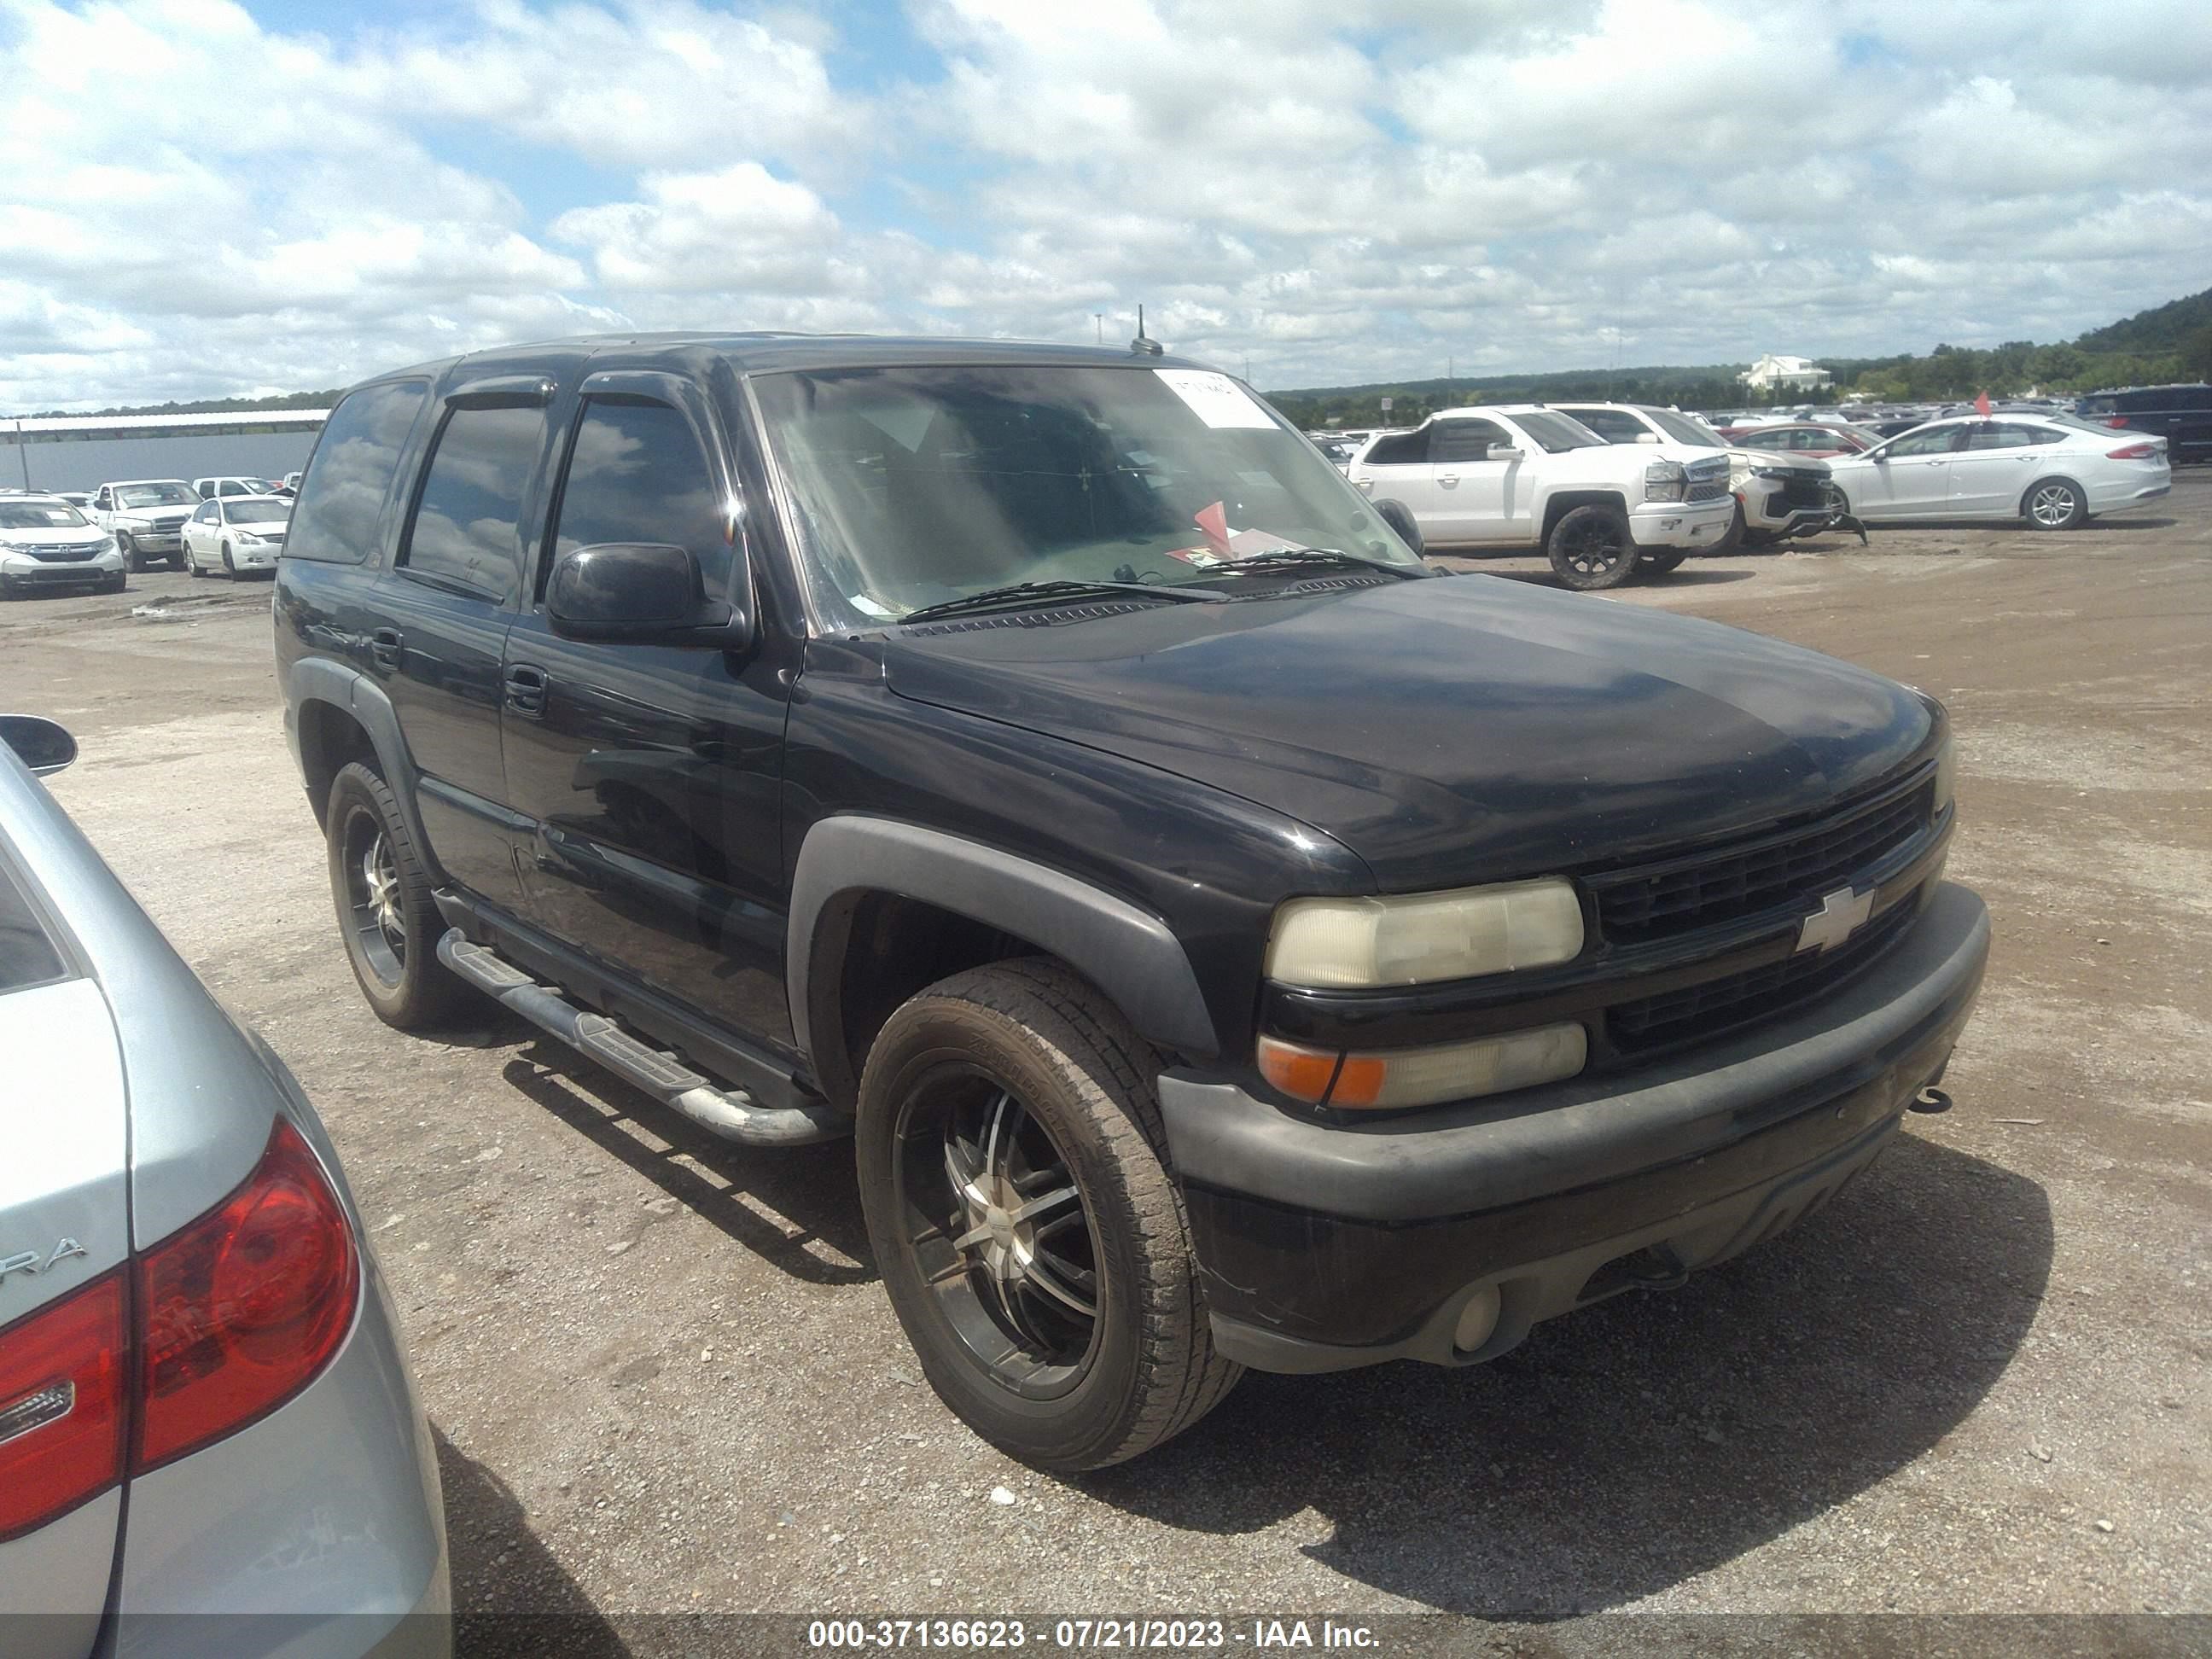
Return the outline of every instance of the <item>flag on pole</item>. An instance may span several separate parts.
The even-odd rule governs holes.
[[[1989,417],[1992,411],[1992,406],[1987,393],[1985,390],[1978,395],[1974,406],[1978,415],[1984,418]]]

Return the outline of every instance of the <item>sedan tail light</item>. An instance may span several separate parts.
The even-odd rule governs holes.
[[[126,1417],[128,1340],[124,1271],[117,1269],[0,1331],[0,1542],[44,1524],[112,1485],[122,1474]]]
[[[360,1286],[360,1266],[348,1221],[311,1150],[289,1121],[279,1118],[259,1164],[226,1201],[143,1255],[137,1268],[141,1328],[141,1419],[136,1467],[142,1471],[246,1426],[287,1401],[315,1376],[335,1352],[350,1326]]]
[[[2153,442],[2137,442],[2106,453],[2106,459],[2123,460],[2137,460],[2152,459],[2160,453],[2159,447]]]
[[[281,1406],[318,1375],[343,1341],[359,1300],[362,1267],[348,1220],[312,1151],[292,1123],[279,1117],[257,1167],[222,1203],[137,1258],[0,1331],[0,1542],[47,1523],[131,1473],[140,1473],[242,1429]]]
[[[2107,417],[2103,423],[2111,428],[2126,428],[2129,425],[2129,419],[2121,414]]]

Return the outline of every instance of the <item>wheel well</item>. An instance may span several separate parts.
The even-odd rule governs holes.
[[[2054,474],[2038,477],[2023,490],[2020,501],[2019,511],[2023,517],[2027,514],[2029,503],[2037,490],[2051,484],[2063,484],[2075,492],[2078,499],[2086,506],[2087,492],[2078,482],[2067,475]]]
[[[1625,500],[1620,495],[1610,492],[1584,490],[1556,493],[1547,500],[1539,543],[1548,543],[1552,532],[1560,518],[1575,508],[1585,506],[1607,507],[1625,513],[1626,509]]]
[[[926,987],[963,969],[1013,957],[1043,954],[1027,940],[923,901],[882,891],[855,896],[834,982],[834,1007],[817,1011],[814,1024],[817,1079],[832,1101],[848,1105],[856,1099],[860,1076],[875,1037],[896,1008]]]
[[[356,760],[380,770],[374,744],[364,727],[347,711],[317,697],[301,702],[297,714],[301,758],[309,799],[319,824],[324,822],[331,786],[338,770]]]

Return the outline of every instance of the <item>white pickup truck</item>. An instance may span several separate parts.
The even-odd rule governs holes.
[[[1540,404],[1472,406],[1441,411],[1416,429],[1371,438],[1348,465],[1346,477],[1376,501],[1401,502],[1431,547],[1541,550],[1565,586],[1582,591],[1614,587],[1629,580],[1639,568],[1663,574],[1693,550],[1718,549],[1728,537],[1736,508],[1725,453],[1682,462],[1630,446],[1613,446],[1577,422]]]
[[[94,492],[91,515],[97,526],[111,533],[130,570],[143,570],[149,562],[166,561],[181,568],[185,562],[181,541],[181,526],[201,504],[201,497],[182,479],[151,479],[105,483]]]

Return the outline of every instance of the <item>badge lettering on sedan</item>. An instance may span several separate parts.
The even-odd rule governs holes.
[[[1844,943],[1870,916],[1874,897],[1872,891],[1860,894],[1847,887],[1824,896],[1820,910],[1806,917],[1802,923],[1796,951],[1824,950]]]
[[[58,1242],[50,1254],[34,1250],[0,1256],[0,1281],[17,1273],[36,1275],[44,1273],[65,1258],[89,1255],[85,1248],[75,1239],[65,1237]]]

